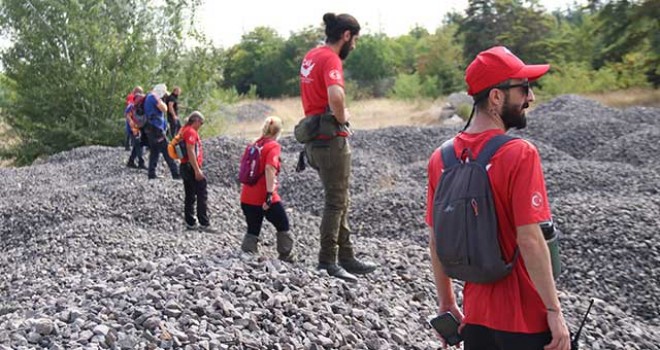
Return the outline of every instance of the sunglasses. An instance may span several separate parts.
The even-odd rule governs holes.
[[[522,89],[522,91],[525,96],[529,95],[530,88],[531,86],[529,82],[522,82],[524,83],[514,84],[509,84],[497,85],[492,88],[500,89],[504,90],[519,87],[523,88]]]

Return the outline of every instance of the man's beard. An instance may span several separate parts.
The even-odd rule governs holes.
[[[529,106],[528,102],[526,102],[521,106],[514,105],[509,103],[508,94],[505,99],[504,104],[501,115],[501,118],[504,124],[506,131],[512,128],[521,129],[526,128],[527,121],[525,111]]]
[[[351,41],[353,40],[349,40],[349,41],[343,44],[340,50],[339,55],[339,56],[341,60],[345,60],[349,54],[351,50]]]

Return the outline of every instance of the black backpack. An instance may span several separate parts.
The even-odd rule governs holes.
[[[497,215],[493,199],[492,191],[486,168],[491,158],[501,146],[516,138],[502,134],[489,139],[475,161],[469,148],[462,150],[460,159],[456,157],[452,139],[444,143],[441,147],[444,168],[434,195],[433,216],[436,251],[446,274],[452,278],[475,283],[491,283],[509,275],[519,254],[517,246],[511,263],[504,260],[499,243]]]

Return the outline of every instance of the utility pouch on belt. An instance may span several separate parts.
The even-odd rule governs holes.
[[[319,134],[319,126],[321,115],[315,115],[311,116],[302,118],[294,128],[294,136],[297,141],[301,143],[306,143],[311,141],[317,138]]]
[[[294,136],[299,143],[306,143],[318,139],[327,140],[335,138],[342,131],[349,134],[348,125],[340,125],[330,111],[320,115],[314,115],[302,118],[294,128]]]

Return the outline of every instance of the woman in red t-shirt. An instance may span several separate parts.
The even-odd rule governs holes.
[[[281,134],[282,126],[282,120],[278,117],[272,116],[265,119],[261,136],[254,143],[261,148],[259,172],[262,175],[254,185],[242,184],[241,193],[241,206],[247,222],[247,232],[243,240],[241,248],[244,252],[258,253],[258,240],[264,217],[275,226],[277,233],[277,251],[281,260],[291,262],[295,261],[294,240],[289,231],[289,221],[277,191],[277,175],[280,169],[280,161],[281,147],[277,140]]]

